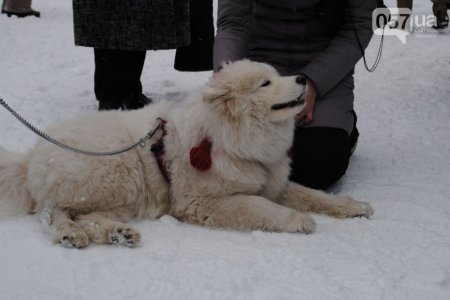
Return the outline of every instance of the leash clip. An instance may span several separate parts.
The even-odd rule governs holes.
[[[158,117],[157,119],[158,121],[157,125],[150,131],[149,131],[147,135],[139,141],[139,146],[143,149],[146,147],[147,141],[151,139],[158,129],[160,129],[164,120],[162,118]]]
[[[147,140],[149,136],[148,135],[145,139],[141,139],[139,142],[139,146],[143,149],[145,148],[146,144],[146,140]]]

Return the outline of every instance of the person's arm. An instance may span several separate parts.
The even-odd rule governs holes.
[[[251,17],[252,1],[250,0],[218,0],[217,34],[215,38],[213,59],[214,69],[216,72],[224,62],[237,60],[243,58],[246,50]]]
[[[308,78],[313,82],[318,94],[319,98],[325,95],[331,90],[350,72],[351,72],[356,64],[362,58],[362,52],[360,48],[353,28],[352,21],[355,27],[362,46],[365,50],[373,34],[372,25],[372,13],[376,6],[375,0],[346,0],[349,6],[346,10],[345,20],[341,27],[326,50],[317,55],[308,65],[301,69],[300,73]]]

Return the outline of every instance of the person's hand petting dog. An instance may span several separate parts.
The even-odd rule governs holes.
[[[298,114],[296,119],[298,123],[310,124],[313,120],[313,115],[315,103],[315,101],[317,94],[316,89],[313,82],[309,79],[307,79],[306,84],[306,89],[305,93],[302,98],[306,101],[306,106],[304,110]]]

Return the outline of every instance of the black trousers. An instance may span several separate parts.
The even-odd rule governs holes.
[[[94,87],[97,100],[101,102],[108,102],[112,104],[117,104],[117,108],[120,107],[123,101],[131,98],[133,94],[138,94],[142,93],[142,85],[140,79],[145,61],[146,51],[126,51],[94,48],[95,64]]]
[[[348,167],[353,148],[356,144],[358,133],[355,126],[352,132],[349,136],[345,130],[336,128],[320,127],[314,128],[296,128],[292,152],[292,159],[290,180],[309,187],[317,189],[324,189],[329,187],[340,179],[345,173]]]

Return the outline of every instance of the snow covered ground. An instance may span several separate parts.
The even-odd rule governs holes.
[[[138,221],[133,224],[143,234],[143,245],[135,250],[122,247],[92,245],[82,250],[69,250],[53,243],[35,216],[25,216],[15,220],[0,220],[0,230],[3,240],[0,244],[0,299],[371,299],[450,299],[450,32],[446,32],[437,36],[425,38],[417,34],[408,37],[405,46],[392,36],[386,38],[382,61],[377,71],[371,75],[358,65],[356,75],[356,107],[359,117],[360,141],[346,176],[332,191],[370,202],[376,210],[373,219],[337,220],[322,216],[314,216],[319,226],[313,235],[276,234],[260,232],[244,233],[214,230],[183,224],[168,216],[156,221]],[[42,18],[16,19],[0,15],[0,96],[27,118],[41,128],[76,115],[94,112],[96,108],[93,92],[93,50],[88,48],[74,47],[73,40],[71,1],[49,0],[34,2],[34,7],[42,12]],[[142,80],[145,92],[155,99],[182,99],[207,80],[209,73],[180,73],[172,70],[174,51],[149,52]],[[24,151],[38,139],[4,110],[0,108],[0,145],[12,150]],[[415,4],[415,13],[430,14],[431,3],[426,0]],[[368,50],[368,60],[373,62],[380,37],[376,37]]]

